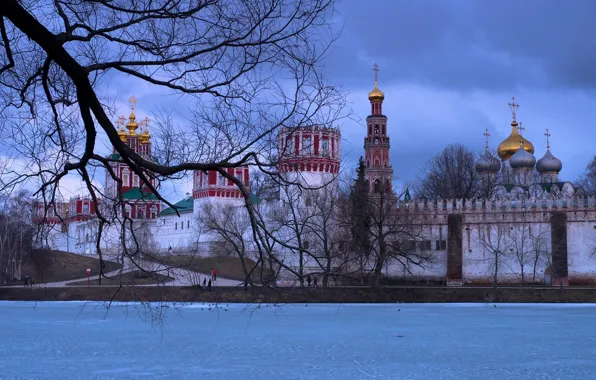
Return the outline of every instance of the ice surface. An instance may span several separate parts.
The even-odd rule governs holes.
[[[147,310],[138,305],[113,305],[107,314],[102,303],[65,303],[0,302],[0,379],[216,379],[220,380],[279,379],[481,379],[588,379],[596,377],[596,308],[592,305],[538,305],[474,304],[294,305],[275,306],[231,305],[218,308],[197,304],[176,309],[172,304],[168,308],[152,305],[165,313],[165,326],[151,318]]]

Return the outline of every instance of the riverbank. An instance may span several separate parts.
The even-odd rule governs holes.
[[[269,289],[253,287],[246,290],[239,288],[215,288],[211,291],[189,287],[139,286],[90,286],[74,286],[66,288],[37,287],[31,288],[0,288],[0,300],[27,301],[113,301],[190,302],[251,303],[255,302],[278,303],[439,303],[469,302],[544,303],[596,303],[596,288],[577,287],[559,288],[523,288],[505,287],[496,289],[487,287],[393,287],[374,290],[360,287],[323,289],[319,288],[294,289],[290,288]]]

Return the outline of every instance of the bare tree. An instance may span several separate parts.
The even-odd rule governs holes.
[[[35,228],[31,223],[31,215],[32,203],[30,198],[30,194],[25,191],[20,191],[15,194],[4,194],[0,200],[0,280],[4,285],[9,280],[20,279],[22,264],[27,255],[31,254]]]
[[[199,221],[202,225],[202,230],[207,234],[213,237],[214,253],[221,255],[232,255],[238,257],[245,277],[246,281],[250,281],[250,276],[255,268],[247,267],[246,258],[249,258],[253,247],[251,243],[251,236],[250,232],[251,224],[245,209],[237,206],[216,204],[207,204],[203,211]]]
[[[345,251],[347,247],[348,234],[344,224],[340,221],[339,206],[340,200],[338,190],[332,186],[327,186],[313,192],[311,205],[308,210],[312,216],[308,218],[307,228],[308,234],[312,240],[312,248],[307,252],[315,261],[323,276],[322,281],[322,287],[328,287],[330,275],[334,277],[345,272],[350,265],[349,256],[345,255]]]
[[[576,186],[584,189],[586,195],[596,195],[596,155],[586,167],[586,171],[585,172],[576,183]]]
[[[371,239],[371,248],[369,260],[371,265],[372,287],[376,288],[380,286],[383,269],[392,262],[398,262],[406,271],[410,272],[409,266],[415,265],[423,268],[433,262],[432,254],[426,250],[416,251],[416,242],[422,240],[421,228],[416,225],[413,214],[406,208],[397,209],[399,197],[392,192],[386,192],[381,189],[379,193],[371,194],[369,198],[371,225],[370,233]]]
[[[530,228],[530,224],[523,223],[514,227],[510,226],[511,248],[515,260],[519,266],[521,277],[520,287],[524,285],[525,279],[526,268],[532,258]]]
[[[420,183],[416,189],[415,196],[419,198],[432,199],[457,199],[461,198],[468,199],[476,197],[478,195],[480,187],[480,177],[475,168],[475,154],[460,144],[450,144],[442,152],[429,160],[425,165],[421,173]],[[490,187],[486,189],[490,192]]]
[[[539,224],[529,229],[530,247],[530,254],[532,269],[532,285],[536,284],[536,276],[539,265],[545,263],[549,261],[549,253],[548,249],[547,240],[549,238],[547,229]]]
[[[493,285],[495,288],[498,286],[499,272],[511,254],[511,244],[509,240],[509,226],[502,224],[486,224],[485,229],[486,230],[480,229],[480,243],[489,255],[489,267],[492,273]]]
[[[2,188],[9,188],[31,180],[37,181],[39,195],[46,206],[54,207],[61,183],[67,175],[79,175],[94,203],[104,205],[94,209],[99,222],[98,242],[107,226],[118,224],[122,226],[122,235],[135,230],[135,218],[127,216],[121,190],[111,197],[93,179],[104,170],[120,190],[122,182],[113,169],[114,162],[125,163],[140,180],[141,187],[169,206],[174,206],[160,193],[159,180],[179,178],[195,170],[217,170],[241,189],[245,199],[257,250],[261,256],[266,254],[264,224],[259,221],[249,201],[250,195],[245,185],[225,172],[226,168],[252,165],[274,176],[275,133],[280,126],[329,125],[339,118],[345,99],[341,87],[327,85],[322,75],[322,61],[337,35],[328,22],[334,11],[334,0],[212,0],[198,1],[172,0],[151,1],[101,0],[85,1],[55,0],[6,0],[0,8],[0,43],[4,54],[0,58],[0,124],[6,151],[25,164],[6,168],[2,174]],[[111,119],[115,116],[115,101],[104,94],[103,80],[108,76],[132,78],[132,84],[177,97],[179,102],[186,102],[193,111],[185,126],[178,126],[172,114],[156,115],[154,161],[153,156],[141,153],[123,141]],[[132,260],[139,243],[134,237],[131,248],[123,237],[121,250]],[[101,153],[102,135],[116,154],[107,158]],[[99,242],[97,252],[103,261],[102,250]]]

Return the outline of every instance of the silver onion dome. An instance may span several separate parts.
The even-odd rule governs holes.
[[[542,158],[537,161],[536,168],[538,172],[543,173],[559,173],[562,169],[562,162],[551,153],[549,148],[546,152]]]
[[[483,155],[479,157],[475,164],[475,171],[482,174],[487,173],[496,173],[500,170],[501,166],[501,162],[487,151]]]
[[[520,144],[520,148],[510,157],[509,163],[512,169],[533,169],[536,163],[536,159],[533,154],[530,153],[524,149],[523,144]]]

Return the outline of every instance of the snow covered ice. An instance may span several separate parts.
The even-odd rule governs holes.
[[[592,379],[596,370],[596,307],[591,305],[443,304],[326,305],[321,304],[272,306],[268,305],[224,305],[220,308],[198,304],[183,306],[181,310],[152,305],[165,313],[165,325],[154,322],[140,305],[113,305],[107,314],[103,303],[63,302],[0,302],[0,379],[217,379],[221,380],[274,379],[500,379]]]

